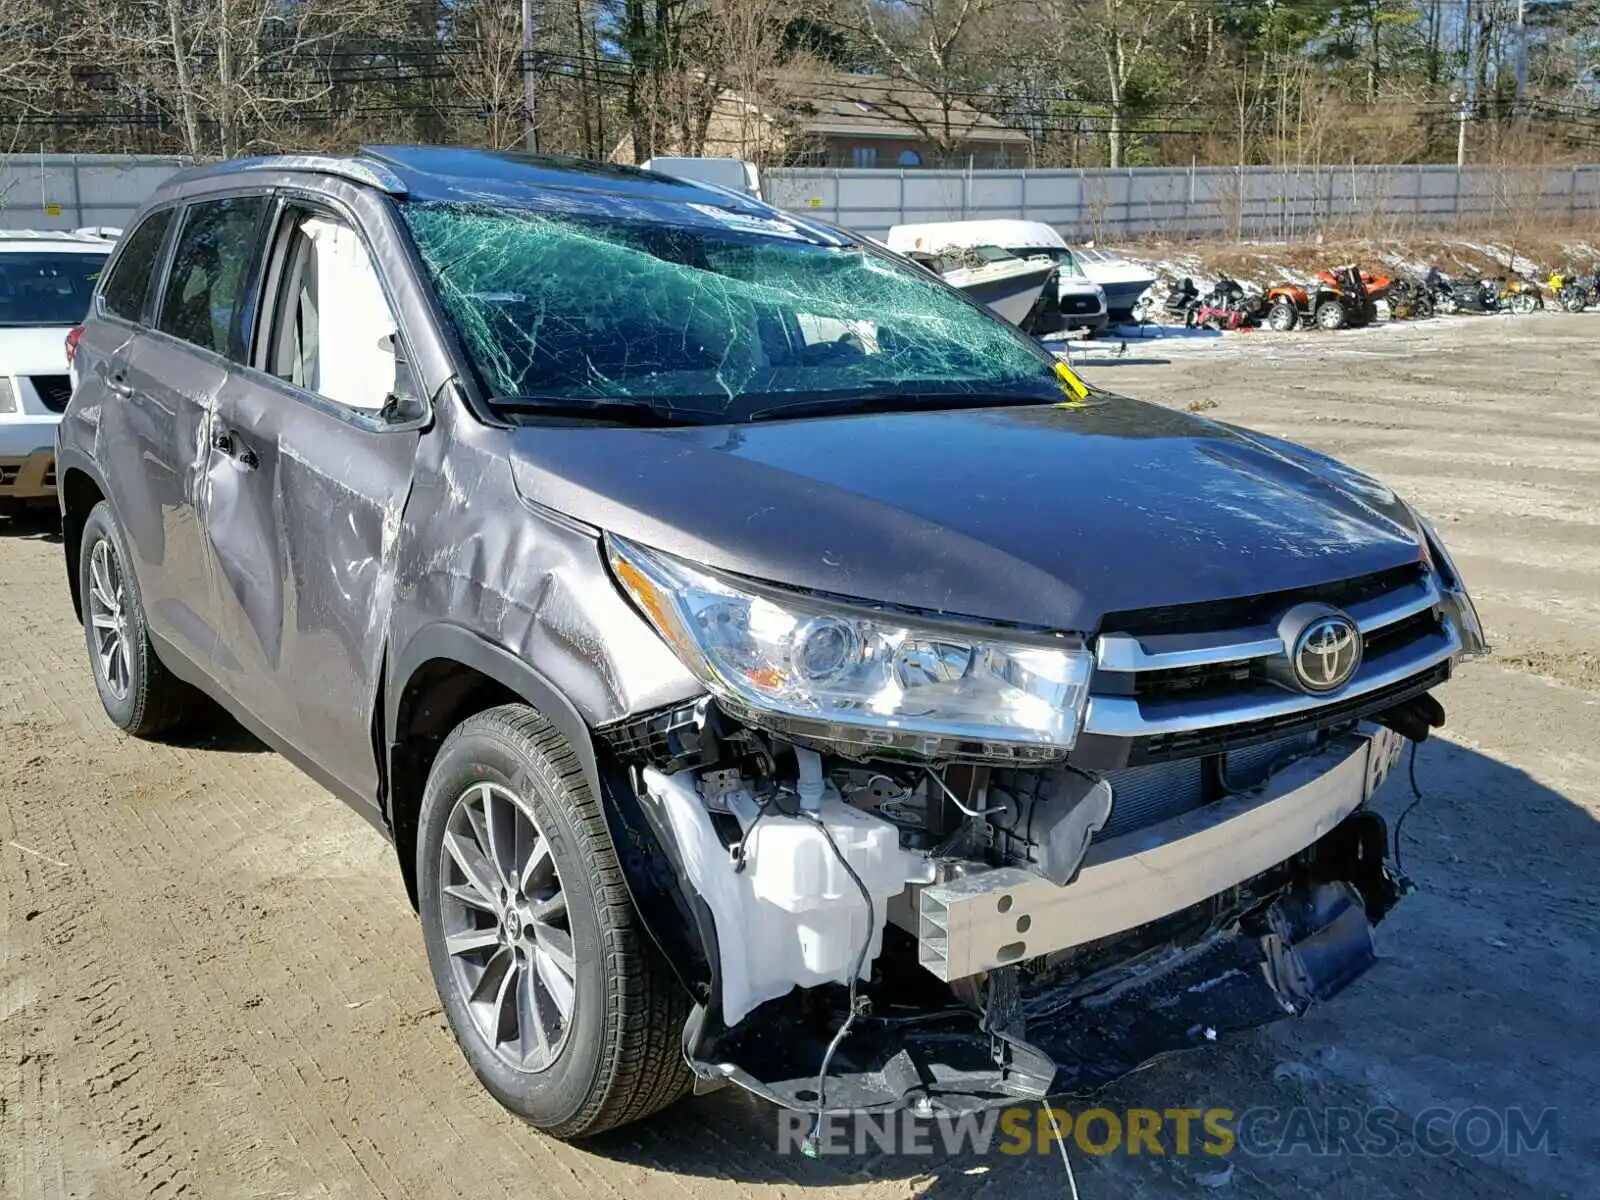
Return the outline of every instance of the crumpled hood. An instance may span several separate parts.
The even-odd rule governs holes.
[[[1049,406],[857,416],[724,426],[659,429],[529,426],[512,433],[511,465],[520,493],[535,503],[686,559],[776,583],[936,612],[1092,634],[1108,612],[1230,598],[1335,581],[1417,560],[1420,550],[1409,513],[1392,493],[1348,468],[1298,447],[1150,404],[1098,396],[1084,407]]]

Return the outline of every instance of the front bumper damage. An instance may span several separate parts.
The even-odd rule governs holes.
[[[923,1113],[961,1111],[1086,1091],[1132,1070],[1153,1057],[1275,1020],[1335,994],[1374,963],[1372,931],[1405,889],[1385,861],[1388,831],[1369,804],[1406,742],[1387,727],[1364,723],[1328,736],[1257,785],[1157,823],[1090,843],[1064,884],[1023,865],[991,865],[955,838],[920,856],[875,844],[849,851],[874,901],[871,926],[859,893],[817,864],[784,870],[814,873],[790,898],[763,873],[761,842],[785,832],[750,828],[774,817],[735,801],[717,814],[700,771],[635,770],[636,812],[671,864],[656,863],[656,883],[675,878],[684,944],[664,946],[677,964],[700,962],[699,1003],[685,1033],[685,1056],[706,1085],[729,1081],[782,1106],[807,1111],[869,1111],[908,1105]],[[847,990],[849,956],[866,935],[871,949],[857,988]],[[856,1015],[819,1084],[819,1065],[851,1011]],[[829,906],[855,910],[841,923]]]

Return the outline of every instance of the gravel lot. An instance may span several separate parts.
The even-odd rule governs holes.
[[[811,1160],[777,1153],[775,1115],[735,1092],[715,1093],[579,1149],[543,1139],[499,1110],[470,1076],[444,1027],[390,849],[351,812],[236,728],[178,748],[116,737],[100,712],[68,601],[58,542],[38,525],[0,534],[0,1197],[623,1197],[995,1197],[1068,1192],[1060,1158],[882,1156]],[[1387,1155],[1072,1156],[1082,1196],[1554,1197],[1600,1195],[1600,1145],[1586,1106],[1600,1077],[1600,903],[1593,885],[1600,844],[1600,315],[1525,318],[1463,318],[1335,335],[1256,335],[1131,346],[1125,359],[1085,363],[1085,374],[1109,387],[1301,440],[1380,475],[1437,520],[1474,590],[1497,651],[1442,692],[1451,723],[1416,761],[1425,800],[1405,823],[1405,863],[1421,888],[1382,927],[1384,962],[1335,1003],[1292,1023],[1156,1064],[1102,1095],[1107,1108],[1393,1106],[1402,1126],[1433,1108],[1557,1110],[1558,1153],[1425,1155],[1407,1141]],[[1384,795],[1392,814],[1407,797],[1402,779]]]

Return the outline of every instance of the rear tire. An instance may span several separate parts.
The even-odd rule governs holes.
[[[1316,309],[1315,320],[1319,328],[1329,331],[1339,330],[1345,327],[1348,321],[1348,314],[1343,302],[1336,299],[1330,299],[1322,302]]]
[[[1267,317],[1266,323],[1269,329],[1278,332],[1286,332],[1293,331],[1299,322],[1298,314],[1294,306],[1286,301],[1279,301],[1274,303]]]
[[[680,1045],[690,1000],[639,923],[603,815],[571,746],[540,714],[522,705],[504,705],[472,716],[448,735],[433,765],[420,811],[416,867],[423,934],[436,986],[457,1041],[478,1079],[503,1106],[555,1137],[583,1138],[650,1115],[685,1095],[692,1081]]]
[[[125,540],[108,502],[100,501],[91,512],[82,530],[78,568],[79,588],[85,636],[93,676],[107,715],[117,727],[135,737],[150,739],[182,727],[198,706],[199,694],[167,670],[154,652],[136,583],[128,566],[131,561]]]

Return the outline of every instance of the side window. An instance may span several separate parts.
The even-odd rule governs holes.
[[[145,300],[152,279],[158,267],[158,260],[173,213],[173,209],[164,209],[149,215],[125,240],[112,271],[102,287],[101,298],[105,312],[135,322],[142,320]]]
[[[277,297],[267,348],[267,369],[278,378],[346,407],[367,412],[380,412],[397,392],[407,392],[405,364],[400,360],[398,326],[369,253],[355,230],[340,220],[318,213],[293,213],[282,255]]]
[[[194,203],[188,208],[170,268],[156,326],[163,332],[224,355],[230,353],[235,316],[240,307],[253,264],[257,231],[267,200],[263,195]]]

